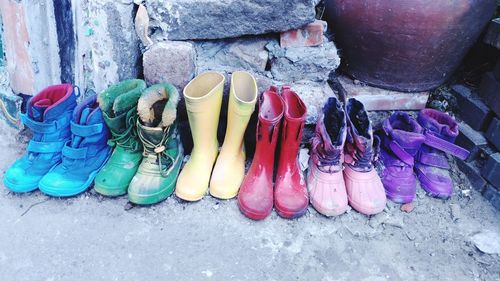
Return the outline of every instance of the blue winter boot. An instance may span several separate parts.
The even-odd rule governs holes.
[[[73,85],[68,84],[50,86],[45,89],[29,100],[27,106],[25,114],[21,114],[21,119],[24,125],[31,129],[33,136],[28,145],[26,154],[15,162],[5,173],[4,178],[4,185],[11,190],[15,192],[29,192],[38,188],[39,182],[46,173],[53,167],[61,162],[61,152],[66,142],[71,139],[70,122],[73,111],[76,105],[76,98]]]
[[[86,190],[92,183],[96,175],[108,159],[111,153],[111,147],[108,146],[107,141],[109,137],[109,132],[104,122],[103,115],[101,110],[97,102],[97,97],[94,95],[86,99],[75,108],[71,124],[71,128],[72,138],[66,144],[62,150],[62,162],[55,167],[43,177],[39,184],[40,190],[48,195],[60,197],[74,196]]]

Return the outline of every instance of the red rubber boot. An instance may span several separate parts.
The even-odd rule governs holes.
[[[238,195],[238,205],[241,212],[246,216],[254,220],[261,220],[267,217],[271,213],[273,206],[273,170],[274,166],[275,150],[281,122],[283,116],[284,108],[283,100],[277,93],[277,87],[271,87],[268,91],[264,92],[261,96],[259,104],[259,111],[256,135],[256,151],[250,168],[241,185]]]
[[[301,141],[307,110],[305,105],[298,95],[287,86],[282,87],[282,96],[285,106],[284,118],[281,136],[279,160],[274,194],[275,200],[275,208],[278,214],[283,218],[292,219],[302,216],[307,210],[309,199],[304,176],[300,168],[298,160],[299,147]]]

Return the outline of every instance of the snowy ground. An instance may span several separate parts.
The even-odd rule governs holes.
[[[304,217],[291,221],[281,219],[274,212],[266,221],[256,222],[247,219],[239,213],[235,200],[219,201],[208,196],[198,203],[182,203],[173,197],[155,206],[126,209],[127,201],[126,196],[115,199],[103,198],[90,191],[77,197],[63,200],[50,198],[38,192],[16,196],[0,186],[0,275],[3,280],[274,280],[500,280],[500,256],[481,253],[470,238],[477,233],[493,232],[493,240],[499,241],[500,226],[499,213],[473,189],[468,197],[458,190],[451,200],[443,201],[426,197],[420,189],[412,213],[403,213],[397,205],[389,203],[384,213],[369,218],[353,211],[336,218],[325,218],[311,208]],[[0,175],[22,153],[25,145],[19,145],[14,130],[2,127],[0,131]],[[470,189],[468,181],[456,174],[458,189]]]

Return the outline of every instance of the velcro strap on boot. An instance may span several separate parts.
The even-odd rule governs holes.
[[[418,153],[417,158],[418,156],[418,161],[422,164],[429,166],[437,167],[439,168],[450,169],[450,167],[447,159],[442,155],[433,154],[427,153]]]
[[[401,161],[410,166],[413,166],[414,164],[414,157],[403,149],[396,141],[392,140],[393,141],[390,141],[388,145],[391,150]]]
[[[425,144],[429,146],[439,150],[457,157],[462,160],[463,160],[467,159],[470,153],[469,151],[461,147],[440,138],[435,136],[432,134],[426,131],[425,135],[426,137]]]
[[[71,122],[71,132],[75,135],[83,137],[87,137],[99,134],[102,132],[103,128],[103,124],[83,125],[78,124],[72,121]]]
[[[62,155],[65,157],[73,159],[85,159],[87,155],[87,147],[81,148],[73,148],[67,145],[66,144],[62,150]]]
[[[61,152],[61,151],[65,144],[65,142],[40,142],[32,140],[31,140],[28,145],[27,149],[29,152],[40,153],[52,153]]]
[[[62,118],[55,121],[49,123],[47,122],[39,122],[32,119],[25,114],[20,114],[22,123],[31,129],[32,131],[40,133],[54,133],[65,126],[63,125],[67,123],[67,122],[66,118]]]

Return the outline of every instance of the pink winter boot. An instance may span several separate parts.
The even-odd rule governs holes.
[[[326,216],[333,216],[342,214],[346,211],[348,202],[344,180],[342,172],[343,168],[343,150],[346,137],[346,120],[345,113],[341,105],[335,97],[330,97],[323,109],[323,113],[318,120],[316,126],[315,135],[310,142],[312,146],[308,172],[307,183],[310,195],[310,201],[314,208],[320,213]]]
[[[344,178],[347,191],[349,204],[356,210],[361,213],[368,215],[380,213],[385,208],[386,202],[386,197],[384,188],[380,178],[373,166],[372,161],[375,159],[374,146],[378,149],[379,141],[378,137],[374,143],[372,126],[367,114],[362,103],[352,97],[347,101],[346,110],[348,128],[348,135],[345,150]]]

